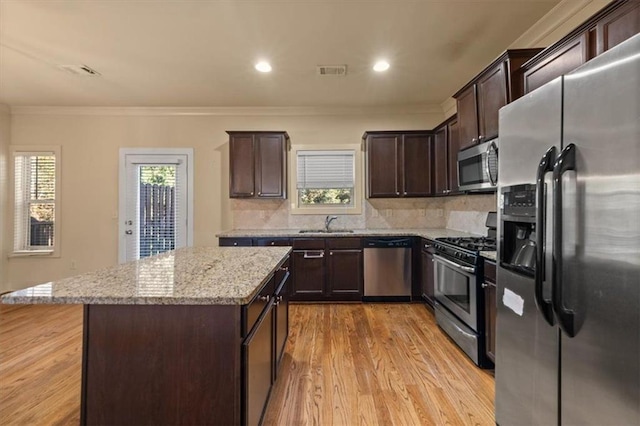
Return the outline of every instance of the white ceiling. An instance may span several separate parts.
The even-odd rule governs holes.
[[[240,0],[232,1],[197,0],[167,1],[75,0],[0,0],[0,103],[15,106],[348,106],[363,107],[440,104],[469,80],[555,5],[560,0],[376,0]],[[74,76],[57,67],[65,64],[86,64],[103,74],[99,77]],[[316,76],[317,64],[348,64],[347,77]],[[392,67],[385,74],[374,73],[370,68],[378,58],[387,58]],[[273,73],[257,74],[252,65],[263,57],[272,63]]]

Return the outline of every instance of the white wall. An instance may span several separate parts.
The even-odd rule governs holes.
[[[11,118],[9,107],[0,104],[0,294],[10,289],[7,283],[7,249],[10,242],[10,230],[8,208],[8,148],[10,144]]]
[[[13,108],[11,143],[17,145],[61,145],[60,243],[62,255],[58,258],[26,257],[9,259],[7,286],[15,289],[116,264],[118,235],[118,153],[120,147],[194,147],[194,245],[217,245],[215,233],[230,228],[233,220],[228,192],[228,136],[224,130],[285,130],[290,134],[292,144],[322,144],[359,143],[365,130],[431,129],[445,118],[437,106],[426,111],[390,110],[341,110],[333,112],[315,109],[303,109],[298,112],[288,109],[241,110],[242,115],[233,115],[235,110],[203,109],[135,109]]]

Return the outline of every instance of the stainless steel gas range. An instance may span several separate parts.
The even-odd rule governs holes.
[[[484,294],[482,290],[484,261],[478,252],[495,250],[496,238],[488,237],[473,237],[469,238],[436,238],[434,259],[435,265],[435,314],[437,323],[478,366],[485,368],[493,368],[493,363],[487,357],[485,353],[485,329]]]

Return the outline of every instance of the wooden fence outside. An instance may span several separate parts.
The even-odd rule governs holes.
[[[161,185],[140,183],[140,258],[146,257],[167,251],[175,248],[175,187]]]

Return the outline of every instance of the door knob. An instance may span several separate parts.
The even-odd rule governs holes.
[[[127,235],[132,235],[133,233],[133,231],[131,230],[126,230],[125,233]]]

